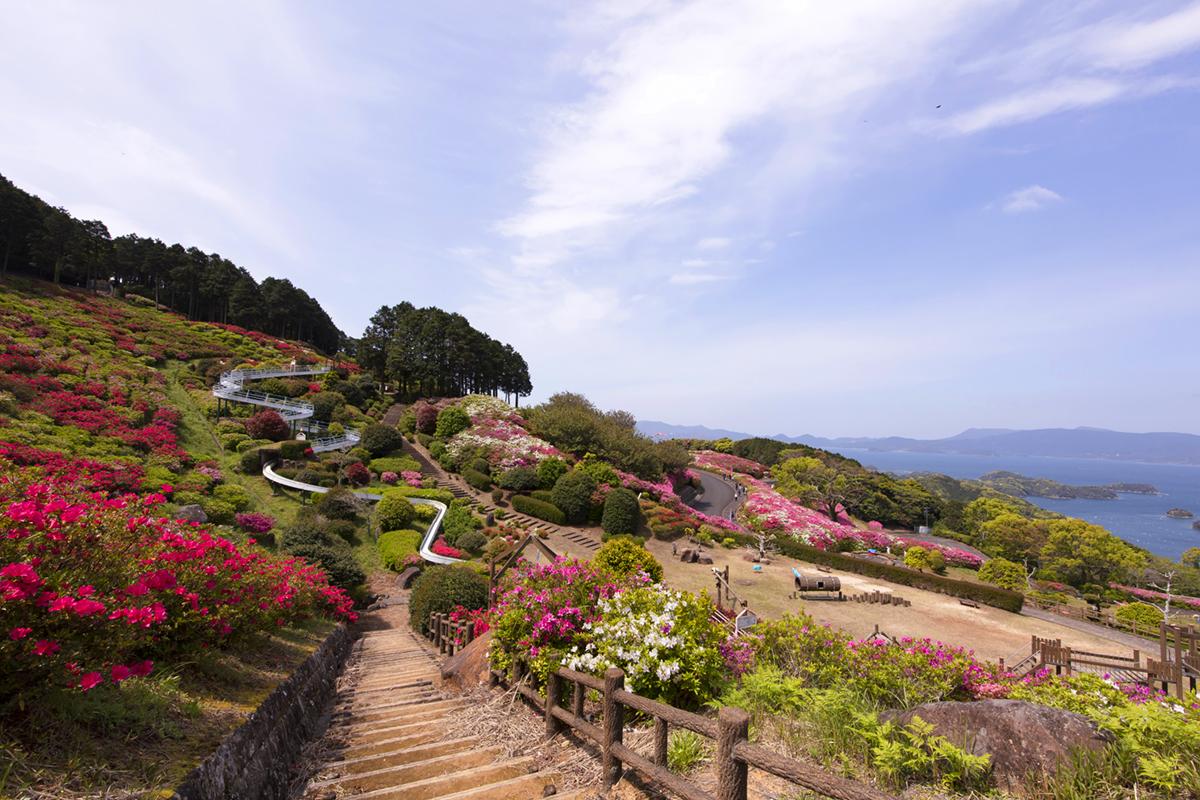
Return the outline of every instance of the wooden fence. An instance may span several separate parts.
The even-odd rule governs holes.
[[[543,714],[547,739],[568,729],[600,748],[605,789],[615,784],[626,767],[685,800],[747,800],[748,770],[753,767],[834,800],[898,800],[894,796],[780,754],[748,740],[749,716],[742,708],[722,707],[715,720],[625,691],[623,670],[610,668],[602,678],[561,667],[545,681],[544,696],[534,686],[526,661],[515,658],[510,676],[492,669],[489,674],[489,685],[496,686],[507,683]],[[715,794],[667,768],[667,755],[670,726],[692,731],[715,741],[714,763],[716,778]],[[441,652],[452,654],[470,641],[472,632],[470,624],[450,621],[445,614],[433,614],[426,632]],[[652,720],[654,753],[649,758],[624,745],[625,709],[630,709]],[[601,717],[599,726],[585,717],[586,692],[593,691],[600,701]]]

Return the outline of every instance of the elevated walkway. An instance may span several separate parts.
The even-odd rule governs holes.
[[[329,423],[313,419],[314,408],[311,403],[283,396],[270,394],[246,388],[245,382],[273,378],[309,376],[325,374],[330,371],[330,367],[301,365],[258,369],[234,370],[222,374],[212,390],[213,395],[221,400],[249,404],[273,410],[292,425],[293,429],[304,434],[315,453],[343,449],[355,446],[360,440],[360,434],[355,431],[347,431],[338,435],[329,434]]]

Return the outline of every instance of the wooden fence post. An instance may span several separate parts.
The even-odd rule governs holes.
[[[586,687],[582,684],[577,682],[573,684],[573,712],[576,717],[580,719],[584,719],[586,691]]]
[[[441,642],[441,612],[437,612],[431,615],[430,622],[433,628],[433,642],[440,650]]]
[[[667,767],[668,748],[668,724],[662,717],[655,717],[654,722],[654,742],[655,746],[654,757],[654,763],[659,766],[663,767]]]
[[[718,713],[718,736],[716,744],[717,787],[716,800],[747,800],[747,764],[735,758],[734,751],[738,743],[746,741],[748,736],[749,716],[744,710],[727,706],[721,708]]]
[[[617,667],[607,669],[604,675],[603,708],[603,732],[602,751],[603,785],[606,789],[610,788],[620,779],[621,763],[612,750],[613,745],[622,743],[623,727],[623,708],[615,696],[616,691],[624,689],[624,672]]]
[[[559,707],[561,703],[563,680],[556,670],[548,675],[546,686],[545,711],[545,732],[546,738],[550,738],[559,732],[562,723],[553,715],[553,710]]]

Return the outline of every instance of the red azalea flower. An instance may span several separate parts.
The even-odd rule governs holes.
[[[27,627],[16,627],[10,630],[9,635],[10,639],[15,640],[13,641],[24,639],[28,634],[32,632],[32,629]]]
[[[104,681],[101,673],[93,671],[83,675],[79,683],[79,687],[85,692],[98,685]]]
[[[119,683],[132,675],[132,671],[129,667],[121,665],[113,665],[111,668],[111,678],[114,683]]]
[[[35,655],[41,656],[52,655],[61,649],[59,643],[49,640],[40,640],[35,643],[33,651]]]

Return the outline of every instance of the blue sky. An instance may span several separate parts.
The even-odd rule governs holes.
[[[345,331],[357,335],[375,308],[404,300],[456,310],[527,355],[538,399],[565,388],[646,418],[763,432],[940,436],[971,426],[1075,426],[1200,432],[1196,310],[1200,297],[1200,2],[1090,2],[910,0],[831,2],[628,1],[606,3],[205,3],[9,3],[5,10],[6,48],[0,52],[0,174],[79,215],[106,220],[114,234],[136,232],[219,252],[260,276],[288,276],[317,296]]]

